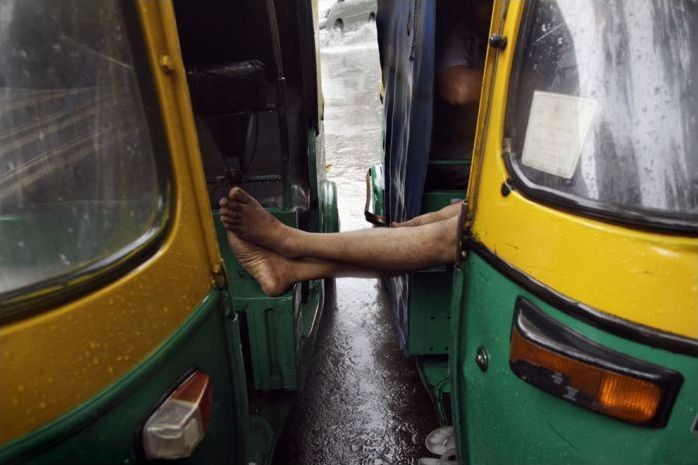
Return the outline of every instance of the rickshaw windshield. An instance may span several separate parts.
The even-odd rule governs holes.
[[[529,2],[518,44],[510,90],[505,139],[505,157],[515,185],[530,197],[593,215],[636,225],[688,231],[698,229],[698,0],[608,0],[591,2],[572,0],[537,0]]]
[[[117,1],[0,0],[0,196],[0,318],[6,307],[3,302],[28,292],[59,288],[86,270],[101,269],[118,260],[152,237],[164,217],[165,185],[156,165],[149,128],[121,3]]]

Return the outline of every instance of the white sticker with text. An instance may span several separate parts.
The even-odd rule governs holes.
[[[534,91],[528,125],[526,132],[522,157],[522,163],[528,167],[570,180],[575,173],[583,146],[597,107],[597,100],[540,91]]]

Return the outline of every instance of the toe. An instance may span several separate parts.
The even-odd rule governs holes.
[[[234,200],[241,203],[249,203],[253,200],[252,197],[241,188],[237,187],[233,187],[230,192],[229,197]]]
[[[241,190],[239,187],[235,186],[230,189],[228,193],[228,197],[231,199],[234,198],[237,192],[237,191]]]
[[[220,215],[221,219],[226,218],[232,218],[232,216],[236,213],[228,208],[226,208],[220,210]]]

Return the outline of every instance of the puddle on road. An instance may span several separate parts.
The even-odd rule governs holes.
[[[316,351],[306,384],[278,446],[275,461],[276,465],[355,464],[410,464],[426,453],[422,442],[429,431],[438,426],[431,402],[420,382],[413,361],[405,358],[399,350],[391,308],[378,280],[344,278],[336,280],[336,308],[326,307],[316,346]],[[370,227],[363,217],[366,170],[380,159],[382,107],[379,98],[379,68],[375,26],[368,25],[358,30],[339,35],[333,33],[321,35],[322,53],[322,78],[325,102],[325,121],[326,161],[331,167],[327,176],[337,184],[341,226],[344,231]]]

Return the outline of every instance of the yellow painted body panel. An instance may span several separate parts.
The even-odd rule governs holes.
[[[502,156],[503,131],[509,82],[518,29],[523,11],[524,1],[511,1],[503,31],[508,40],[507,48],[500,52],[496,62],[489,119],[476,142],[475,163],[470,196],[470,226],[473,237],[510,265],[543,284],[568,297],[598,310],[635,323],[698,340],[698,238],[642,231],[575,215],[528,200],[515,190],[505,197],[501,194],[501,187],[508,176]]]
[[[214,286],[214,278],[222,276],[221,260],[211,216],[184,72],[181,60],[172,7],[169,2],[146,1],[138,5],[159,97],[170,151],[174,186],[173,211],[166,238],[158,252],[115,282],[62,306],[0,328],[1,363],[0,368],[0,443],[4,443],[28,433],[80,405],[131,370],[172,335]]]

